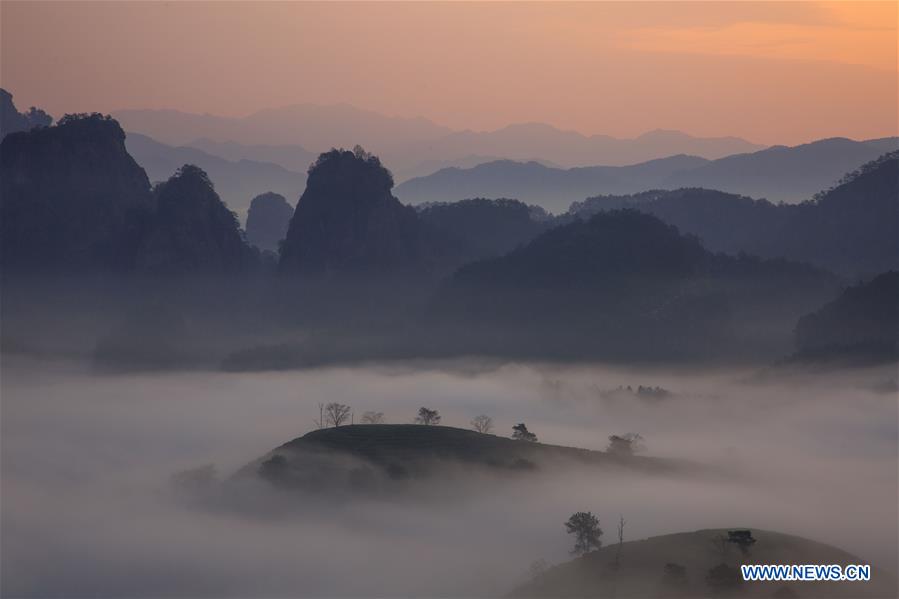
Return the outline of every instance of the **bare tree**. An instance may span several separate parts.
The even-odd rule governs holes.
[[[324,414],[325,405],[322,403],[318,403],[317,405],[319,409],[320,414],[318,419],[314,421],[318,429],[324,428],[326,423],[325,419]]]
[[[576,539],[574,548],[571,553],[578,555],[585,554],[594,549],[599,549],[602,544],[600,538],[603,532],[599,526],[599,519],[590,512],[577,512],[571,516],[565,524],[568,534],[574,534]]]
[[[623,535],[624,527],[626,523],[625,519],[620,514],[619,520],[617,532],[618,532],[618,544],[616,549],[615,564],[616,570],[620,565],[620,556],[622,548],[623,540]]]
[[[638,453],[645,451],[644,438],[640,435],[636,433],[627,433],[623,435],[610,435],[607,452],[617,455],[624,456],[632,456]]]
[[[418,410],[418,414],[414,421],[419,424],[428,425],[434,425],[439,424],[441,417],[437,410],[433,410],[423,407]]]
[[[346,421],[350,416],[350,407],[346,405],[332,402],[325,407],[326,422],[330,425],[337,427],[346,422]]]
[[[382,412],[366,411],[362,417],[362,424],[382,424],[384,421],[384,415]]]
[[[516,440],[526,441],[531,442],[535,442],[538,440],[537,435],[529,431],[524,423],[520,423],[512,427],[513,431],[512,438]]]
[[[472,428],[478,432],[488,434],[493,428],[493,423],[492,418],[486,415],[480,415],[476,417],[471,421]]]

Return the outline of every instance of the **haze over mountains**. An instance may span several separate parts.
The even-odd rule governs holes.
[[[306,181],[306,167],[298,171],[291,171],[276,163],[242,158],[229,159],[190,146],[172,146],[161,143],[147,136],[131,132],[127,134],[125,142],[127,150],[144,169],[152,182],[166,181],[184,164],[195,164],[206,172],[222,199],[230,209],[244,216],[253,197],[269,191],[282,195],[294,202],[304,188]]]
[[[125,110],[114,113],[130,136],[128,148],[154,181],[165,179],[181,164],[191,161],[205,170],[230,208],[244,215],[251,197],[270,190],[294,201],[302,191],[305,172],[318,154],[334,147],[363,146],[377,154],[399,183],[395,195],[408,204],[442,202],[473,198],[513,198],[557,213],[565,211],[572,202],[600,194],[629,194],[655,189],[702,187],[781,202],[796,203],[835,183],[834,173],[846,173],[884,153],[899,148],[899,137],[857,141],[843,138],[825,139],[793,147],[777,146],[766,148],[734,137],[700,138],[676,131],[654,130],[630,140],[565,131],[540,123],[514,124],[491,132],[453,131],[421,118],[390,117],[346,105],[303,105],[261,111],[242,118],[199,115],[169,110]]]
[[[235,302],[234,281],[267,322],[268,335],[254,329],[254,311],[248,315],[246,337],[282,336],[281,317],[314,325],[330,346],[329,352],[289,334],[283,344],[248,346],[240,334],[202,358],[236,369],[299,365],[308,359],[362,359],[369,355],[440,356],[470,353],[533,358],[583,356],[658,360],[749,359],[788,355],[795,349],[793,329],[798,319],[833,300],[845,284],[898,268],[897,153],[887,153],[848,173],[832,172],[839,185],[823,188],[805,203],[778,205],[720,191],[695,188],[588,197],[557,216],[516,199],[477,199],[412,207],[395,196],[392,173],[378,157],[360,148],[324,152],[307,173],[285,183],[304,189],[295,207],[289,199],[297,192],[255,191],[276,186],[264,173],[292,173],[273,163],[233,162],[190,147],[171,147],[135,133],[127,137],[115,119],[97,114],[65,116],[57,125],[12,133],[2,141],[3,273],[20,275],[57,273],[171,277],[176,287],[196,276],[197,305],[223,292]],[[600,167],[552,171],[583,178],[583,189],[620,184],[620,172],[649,186],[654,180],[739,159],[771,168],[789,160],[769,160],[768,153],[807,154],[848,161],[892,142],[831,140],[792,149],[772,149],[713,162],[681,154],[629,167]],[[544,181],[518,172],[541,165],[506,162],[509,170],[498,179],[537,189]],[[253,218],[245,234],[223,197],[253,199]],[[131,154],[132,149],[161,176],[173,173],[154,186]],[[169,322],[180,322],[179,309],[163,309]],[[126,321],[147,313],[129,306]],[[184,301],[180,289],[162,303]],[[291,304],[295,297],[304,299],[299,312]],[[232,143],[206,145],[234,150]],[[325,323],[342,333],[329,335]]]
[[[590,165],[625,165],[681,153],[713,158],[760,149],[764,147],[735,137],[700,138],[676,131],[654,130],[633,139],[622,139],[604,135],[585,135],[539,123],[514,124],[494,131],[454,131],[422,118],[391,117],[345,105],[320,105],[303,104],[276,109],[263,110],[241,118],[199,115],[170,110],[123,110],[112,113],[127,131],[135,131],[171,145],[192,145],[233,160],[239,158],[260,159],[265,151],[269,160],[291,169],[297,165],[293,158],[280,159],[272,146],[299,146],[316,154],[337,147],[352,147],[359,144],[378,154],[400,180],[429,173],[443,165],[471,163],[472,157],[543,161],[568,167]],[[237,144],[250,147],[239,151]]]
[[[869,432],[895,420],[894,388],[899,310],[898,152],[883,153],[799,204],[777,204],[716,190],[689,188],[586,197],[558,216],[516,199],[475,199],[410,205],[397,198],[390,169],[360,146],[323,152],[302,175],[274,163],[222,158],[195,147],[167,145],[123,130],[111,116],[70,114],[51,127],[25,120],[0,142],[0,259],[3,358],[41,365],[13,392],[18,412],[17,463],[43,465],[40,451],[52,451],[65,464],[85,439],[46,434],[53,427],[29,426],[34,407],[66,422],[87,405],[93,425],[114,423],[120,448],[88,427],[97,480],[107,480],[106,455],[135,477],[134,455],[154,446],[198,447],[196,454],[219,460],[216,447],[229,447],[240,465],[283,439],[294,438],[222,480],[211,465],[190,469],[183,458],[152,472],[154,482],[175,471],[167,493],[153,485],[122,494],[120,478],[71,509],[82,480],[59,467],[17,468],[11,480],[27,492],[14,494],[17,558],[39,573],[5,577],[4,594],[103,595],[109,590],[108,560],[84,549],[100,522],[114,522],[141,546],[128,564],[168,557],[178,538],[146,551],[145,521],[134,517],[134,496],[152,506],[169,494],[177,512],[164,511],[156,529],[185,512],[172,528],[203,540],[213,520],[238,542],[243,563],[247,532],[261,522],[260,551],[270,550],[273,529],[286,536],[286,570],[236,571],[248,590],[272,579],[271,595],[308,590],[320,571],[317,563],[286,584],[283,571],[295,572],[297,538],[309,554],[332,561],[376,525],[437,548],[461,536],[451,553],[466,556],[489,540],[509,569],[493,586],[467,582],[484,558],[452,573],[471,587],[434,584],[428,552],[424,584],[411,590],[366,578],[346,595],[469,596],[594,594],[612,587],[615,597],[661,587],[688,596],[717,596],[722,567],[729,579],[748,554],[720,556],[704,531],[619,543],[611,570],[608,549],[538,572],[522,587],[515,573],[554,544],[560,530],[526,539],[532,528],[560,529],[560,513],[600,507],[607,530],[613,513],[637,523],[635,539],[660,531],[785,521],[793,531],[851,546],[873,536],[878,560],[895,555],[882,523],[895,512],[895,434]],[[582,190],[617,185],[620,172],[646,184],[716,163],[680,153],[629,167],[598,167],[556,171],[584,177]],[[200,412],[204,427],[234,422],[269,438],[240,448],[240,433],[208,446],[190,429],[180,438],[164,433],[196,399],[195,385],[216,398]],[[858,559],[800,538],[759,532],[756,559]],[[57,555],[30,549],[31,539],[53,538],[87,507],[96,511]],[[219,192],[237,203],[280,182],[303,188],[297,202],[271,190],[254,196],[244,232]],[[87,578],[47,583],[40,564],[80,564],[86,555]],[[877,499],[866,505],[863,526],[836,521],[859,488]],[[547,189],[546,181],[517,171],[534,167],[505,160],[503,179],[530,189]],[[845,428],[857,431],[862,451],[849,458],[824,451]],[[821,502],[821,472],[850,473],[842,494]],[[305,160],[301,146],[256,146],[257,157]],[[376,533],[360,551],[376,570],[391,541]],[[150,588],[163,595],[184,596],[184,575],[162,587],[153,561]],[[77,365],[79,375],[48,384],[49,362]],[[634,456],[640,446],[631,426],[653,431],[653,454]],[[760,369],[769,377],[803,376],[803,384],[759,387]],[[522,542],[497,534],[495,523],[511,516]],[[204,147],[238,157],[236,144],[201,141]],[[511,383],[469,386],[491,370]],[[135,429],[121,431],[122,414],[138,405]],[[284,428],[256,432],[266,412]],[[35,519],[34,495],[55,498]],[[824,382],[809,374],[822,367],[840,372]],[[321,430],[300,436],[314,410]],[[313,594],[341,594],[327,578]],[[797,459],[797,440],[808,435],[814,442]],[[152,184],[132,151],[163,181]],[[204,551],[192,547],[177,563],[188,564]],[[353,375],[367,368],[384,371],[384,379]],[[759,426],[768,420],[778,425],[759,442]],[[536,393],[540,410],[527,413],[527,395]],[[129,574],[113,594],[138,587]],[[447,517],[432,533],[421,530],[437,517]],[[345,528],[335,550],[321,546]],[[565,420],[575,421],[578,432],[568,441]],[[251,379],[283,388],[248,388]],[[772,173],[785,160],[760,161]],[[323,387],[319,377],[340,379],[336,387]],[[28,487],[35,473],[51,484]],[[212,580],[235,568],[215,566]],[[531,365],[540,378],[520,378]],[[119,379],[113,395],[102,386]],[[398,573],[415,561],[403,556]]]
[[[702,187],[781,202],[795,203],[806,199],[835,183],[834,173],[844,173],[899,147],[899,137],[862,141],[834,138],[793,147],[778,146],[750,153],[732,155],[710,161],[696,156],[677,155],[629,166],[600,166],[564,169],[549,167],[532,162],[496,161],[465,169],[449,168],[403,182],[397,189],[398,197],[411,203],[461,200],[468,197],[513,198],[540,205],[554,212],[564,211],[574,201],[594,195],[635,193],[652,189],[675,189],[683,187]]]
[[[0,2],[0,348],[0,599],[468,598],[673,599],[899,599],[899,130],[896,95],[899,2],[77,2]]]
[[[570,217],[586,218],[598,212],[628,208],[654,215],[688,233],[698,236],[709,249],[730,254],[743,252],[764,257],[784,257],[816,265],[850,277],[867,277],[885,270],[899,268],[899,220],[897,216],[896,186],[899,179],[899,153],[891,152],[869,162],[843,177],[837,185],[816,194],[814,198],[801,203],[776,205],[769,202],[712,190],[692,188],[664,191],[657,190],[624,196],[598,196],[574,203],[568,213]]]

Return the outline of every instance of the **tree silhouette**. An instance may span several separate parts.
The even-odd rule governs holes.
[[[756,543],[756,539],[752,535],[751,530],[732,530],[728,532],[728,542],[736,544],[744,555],[748,553],[752,545]]]
[[[623,456],[632,456],[645,450],[642,436],[636,433],[627,433],[623,435],[610,435],[607,450],[610,453]]]
[[[520,423],[512,427],[513,431],[512,438],[516,440],[532,442],[536,442],[538,440],[537,435],[529,431],[524,423]]]
[[[350,407],[346,405],[332,402],[325,407],[325,414],[326,422],[334,427],[338,427],[349,419],[350,413]]]
[[[421,407],[415,420],[416,423],[426,425],[434,425],[439,424],[441,417],[438,411],[429,409],[425,407]]]
[[[486,415],[479,415],[472,420],[471,423],[472,426],[477,432],[486,434],[490,432],[493,428],[493,423],[492,418]]]
[[[362,417],[362,424],[382,424],[384,421],[384,415],[382,412],[366,411]]]
[[[33,106],[23,115],[27,122],[29,127],[29,128],[40,127],[48,127],[53,123],[53,117],[41,109]]]
[[[581,555],[585,554],[595,549],[599,549],[602,543],[599,537],[604,533],[599,526],[599,519],[589,512],[577,512],[571,516],[565,524],[567,534],[575,534],[575,545],[572,554]]]

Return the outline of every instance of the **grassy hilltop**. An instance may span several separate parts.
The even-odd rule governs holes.
[[[771,597],[786,599],[793,598],[884,598],[896,596],[896,578],[894,574],[872,568],[871,581],[864,582],[742,582],[742,578],[728,580],[726,575],[710,576],[710,570],[724,563],[729,569],[724,571],[739,576],[739,564],[866,564],[865,560],[835,547],[800,537],[771,531],[753,529],[752,534],[756,541],[745,555],[736,545],[716,543],[716,538],[727,537],[727,529],[709,529],[652,537],[644,540],[624,542],[620,548],[612,542],[598,550],[548,569],[511,593],[515,597]],[[616,553],[619,566],[615,569]]]

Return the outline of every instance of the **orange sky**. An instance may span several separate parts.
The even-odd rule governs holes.
[[[423,116],[455,128],[492,129],[514,122],[539,121],[582,132],[632,136],[653,128],[681,129],[697,135],[738,135],[761,143],[794,143],[835,135],[863,138],[897,134],[897,2],[866,3],[528,3],[357,3],[163,2],[159,3],[0,2],[0,84],[14,94],[20,109],[36,103],[53,113],[126,108],[168,108],[233,116],[298,102],[344,102],[392,115]]]

